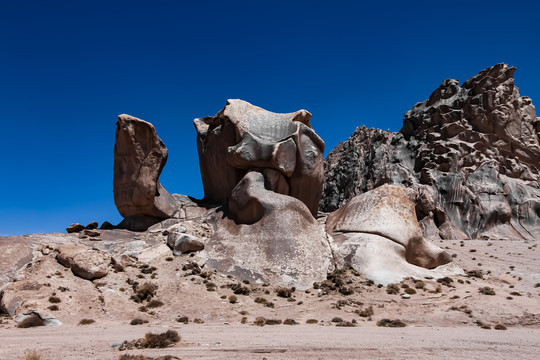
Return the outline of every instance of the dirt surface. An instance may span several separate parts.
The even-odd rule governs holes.
[[[511,329],[506,331],[486,330],[476,327],[432,327],[380,328],[375,326],[348,328],[316,325],[274,326],[259,327],[248,325],[195,325],[173,326],[183,339],[172,348],[120,351],[111,346],[115,343],[142,337],[149,331],[156,333],[165,331],[168,326],[136,326],[109,324],[107,325],[69,326],[12,330],[0,329],[1,340],[0,357],[5,360],[19,359],[30,349],[39,351],[45,359],[60,359],[81,360],[92,359],[113,360],[124,354],[143,354],[150,357],[170,355],[185,359],[237,359],[390,359],[505,359],[510,353],[514,359],[537,359],[540,336],[540,329]]]
[[[248,284],[194,265],[202,260],[196,255],[173,256],[163,245],[166,239],[158,233],[126,234],[126,246],[132,247],[141,242],[139,259],[119,270],[112,265],[107,276],[91,281],[77,277],[56,260],[54,235],[32,235],[34,260],[31,265],[23,266],[17,281],[4,287],[1,301],[16,310],[12,317],[0,316],[0,359],[21,359],[27,350],[37,349],[46,359],[117,359],[123,352],[151,356],[173,355],[185,359],[411,359],[443,358],[464,359],[496,359],[501,358],[534,359],[540,342],[540,262],[537,255],[537,243],[533,241],[485,240],[446,240],[434,243],[454,255],[455,262],[470,274],[446,279],[408,279],[388,287],[378,286],[352,270],[331,274],[327,280],[306,291],[283,289],[267,284]],[[147,331],[162,332],[175,328],[184,339],[176,346],[168,349],[119,351],[111,344],[143,337]],[[35,310],[45,317],[59,320],[63,325],[17,329],[16,316]],[[138,299],[134,296],[144,283],[157,286],[152,298]],[[383,319],[400,320],[406,324],[406,328],[385,328],[376,326]],[[274,325],[256,326],[265,319],[279,321],[294,320],[298,325]],[[103,249],[110,247],[107,238],[110,234],[104,233],[102,242],[81,241]],[[75,241],[76,237],[62,235],[59,243]],[[148,322],[142,325],[130,325],[131,320],[138,318]],[[81,319],[93,319],[95,323],[84,326],[78,324]],[[163,303],[155,307],[150,306],[151,299]],[[188,317],[187,324],[180,323],[181,317]],[[495,326],[504,326],[508,330],[494,330]]]

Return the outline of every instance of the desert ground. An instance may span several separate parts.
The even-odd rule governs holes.
[[[55,260],[54,251],[47,251],[25,269],[19,280],[20,290],[17,295],[26,297],[23,307],[38,309],[59,320],[63,325],[18,328],[14,319],[4,315],[0,325],[0,360],[22,359],[28,351],[37,350],[44,359],[116,359],[125,354],[142,354],[151,358],[167,355],[188,359],[420,359],[434,358],[477,359],[499,358],[536,359],[540,343],[540,269],[536,241],[486,240],[442,240],[435,243],[453,255],[455,261],[468,275],[442,279],[406,279],[400,283],[379,287],[352,270],[331,274],[327,280],[306,291],[279,288],[268,284],[247,284],[197,266],[198,256],[182,255],[173,257],[169,251],[158,252],[163,246],[154,247],[147,263],[139,261],[93,281],[78,278]],[[175,346],[163,349],[136,349],[119,351],[118,344],[144,337],[147,332],[158,333],[175,329],[182,338]],[[150,300],[136,295],[146,282],[158,286]],[[382,319],[401,320],[407,327],[397,328],[376,326]],[[47,234],[47,240],[57,236],[69,242],[71,234]],[[140,238],[142,234],[123,231],[124,239]],[[28,235],[25,239],[39,241],[41,235]],[[95,320],[90,325],[79,325],[82,319]],[[154,238],[156,245],[161,241],[159,235],[146,234]],[[140,319],[141,325],[129,325],[133,319]],[[14,238],[3,238],[3,243]]]

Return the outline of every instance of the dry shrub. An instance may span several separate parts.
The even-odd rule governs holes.
[[[61,299],[55,296],[50,296],[48,300],[51,303],[56,304],[61,302]]]
[[[315,319],[308,319],[307,321],[306,319],[306,324],[317,324],[319,321]]]
[[[146,306],[148,308],[155,308],[163,306],[165,304],[161,301],[156,299],[151,299]]]
[[[386,286],[386,290],[387,294],[391,294],[394,295],[399,294],[400,290],[399,286],[396,284],[389,284]]]
[[[358,326],[354,323],[347,321],[342,321],[344,322],[340,322],[335,325],[338,327],[354,327]]]
[[[267,304],[268,302],[268,300],[264,298],[260,297],[256,297],[254,300],[255,303],[263,304]]]
[[[357,310],[354,312],[358,315],[362,317],[369,317],[373,315],[374,315],[374,311],[372,306],[370,306],[362,310]]]
[[[176,319],[176,321],[180,323],[187,324],[189,323],[189,318],[186,316],[182,316]]]
[[[266,319],[263,317],[257,317],[253,323],[255,325],[260,326],[264,326],[266,323]]]
[[[415,289],[408,287],[410,288],[406,288],[404,292],[410,295],[416,294],[417,293]]]
[[[136,318],[131,320],[130,325],[140,325],[145,323],[149,323],[148,322],[147,320],[144,320],[140,318]]]
[[[247,317],[243,316],[245,317],[242,317],[241,322],[241,324],[246,324],[247,322]]]
[[[284,287],[278,287],[276,290],[276,292],[277,296],[285,298],[290,298],[292,294],[292,290],[288,288]]]
[[[52,306],[48,306],[47,309],[49,309],[51,311],[58,311],[59,309],[58,305],[50,305]]]
[[[149,333],[145,334],[144,340],[142,339],[140,347],[143,348],[162,348],[169,347],[179,342],[181,338],[175,330],[168,330],[164,333],[157,334]]]
[[[493,288],[486,286],[485,287],[479,288],[479,292],[484,295],[496,295],[496,294]]]
[[[283,324],[286,325],[297,325],[298,323],[293,319],[287,319],[283,321]]]
[[[196,318],[192,321],[196,324],[203,324],[204,322],[202,319]]]
[[[238,302],[238,298],[234,295],[230,295],[228,298],[229,302],[232,304],[234,304]]]
[[[282,320],[276,319],[266,319],[265,324],[268,325],[278,325],[282,324]]]
[[[476,269],[472,270],[466,271],[466,275],[469,277],[471,277],[483,279],[483,274],[482,270]]]
[[[424,281],[420,280],[415,280],[414,283],[416,289],[422,289],[426,286],[425,285]]]
[[[338,323],[343,322],[343,319],[339,317],[335,317],[330,321]]]
[[[248,287],[246,287],[239,283],[235,284],[228,285],[228,286],[233,292],[234,294],[239,295],[248,295],[252,292],[251,291]]]
[[[77,324],[80,325],[87,325],[95,323],[95,320],[91,319],[81,319],[79,323]]]
[[[34,350],[33,350],[29,352],[25,354],[25,356],[20,360],[42,360],[42,356],[41,355],[38,351]]]
[[[36,314],[32,314],[32,315],[28,317],[19,323],[17,325],[18,328],[27,328],[41,326],[45,326],[45,323],[43,319],[37,315]]]
[[[382,327],[405,327],[406,325],[405,323],[398,319],[393,320],[387,319],[382,319],[377,322],[377,326]]]
[[[507,327],[501,324],[498,324],[494,326],[494,329],[499,330],[507,330]]]

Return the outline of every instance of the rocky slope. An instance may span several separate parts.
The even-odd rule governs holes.
[[[404,117],[402,129],[397,133],[359,127],[351,137],[331,151],[325,162],[325,180],[320,210],[333,212],[354,196],[387,183],[409,187],[417,192],[416,212],[425,236],[432,238],[460,239],[477,238],[507,238],[540,239],[540,121],[530,98],[521,97],[513,79],[514,69],[502,63],[481,72],[462,84],[452,79],[444,80],[428,99],[415,105]]]

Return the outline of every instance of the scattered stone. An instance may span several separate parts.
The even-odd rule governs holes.
[[[88,280],[104,277],[108,272],[109,268],[108,266],[112,259],[104,253],[98,250],[91,249],[83,245],[63,245],[58,248],[59,253],[57,257],[58,262],[66,267],[70,268],[75,275]]]
[[[66,229],[67,233],[74,233],[79,232],[85,229],[85,226],[82,225],[78,223],[73,223],[75,224],[72,224],[68,227]]]
[[[99,224],[96,222],[94,221],[90,223],[86,226],[86,229],[90,230],[97,229]]]

